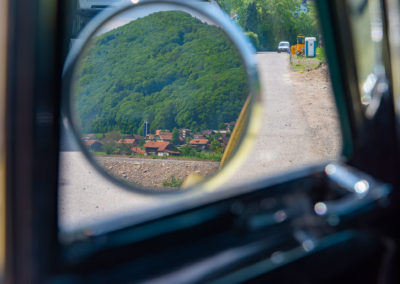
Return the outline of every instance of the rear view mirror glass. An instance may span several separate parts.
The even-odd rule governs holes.
[[[223,29],[217,23],[196,11],[164,4],[166,5],[153,5],[131,6],[110,17],[95,29],[85,42],[79,53],[67,69],[66,114],[84,153],[105,175],[128,187],[161,192],[170,192],[196,184],[216,174],[233,156],[245,133],[252,102],[249,72],[241,52]]]

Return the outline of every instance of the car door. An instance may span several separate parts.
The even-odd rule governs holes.
[[[105,233],[102,229],[73,236],[73,241],[61,240],[57,214],[60,209],[57,200],[59,148],[61,120],[60,112],[62,81],[62,68],[68,45],[64,23],[70,8],[68,1],[26,1],[9,1],[7,81],[6,155],[6,249],[5,282],[10,283],[123,283],[127,282],[170,283],[236,283],[249,282],[296,283],[337,282],[396,283],[397,277],[396,271],[398,239],[395,216],[398,204],[398,127],[396,103],[399,95],[394,75],[398,73],[398,47],[393,39],[399,23],[398,1],[317,1],[332,83],[339,114],[343,138],[343,158],[338,162],[300,169],[277,176],[249,182],[230,195],[221,193],[189,203],[177,210]],[[363,59],[360,49],[368,45],[356,36],[360,16],[371,2],[377,7],[381,33],[375,44],[381,46],[375,62],[379,68],[365,73],[360,64]]]

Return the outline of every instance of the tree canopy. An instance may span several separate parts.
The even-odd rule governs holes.
[[[306,13],[300,11],[302,0],[217,0],[221,7],[228,13],[237,13],[237,21],[248,34],[256,47],[260,49],[276,50],[277,46],[280,41],[288,41],[292,44],[296,44],[296,36],[300,34],[307,36],[313,36],[318,37],[319,33],[318,25],[318,21],[315,9],[314,4],[305,4],[308,10]]]
[[[96,37],[81,60],[76,72],[75,99],[74,106],[84,132],[104,133],[115,130],[125,133],[142,133],[144,120],[150,121],[150,132],[158,129],[189,128],[193,130],[214,129],[222,122],[227,122],[236,120],[248,94],[246,72],[239,54],[233,45],[217,26],[207,24],[185,12],[173,11],[162,11],[140,18]]]

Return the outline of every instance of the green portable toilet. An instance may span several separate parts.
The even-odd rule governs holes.
[[[314,37],[306,37],[305,40],[305,56],[310,57],[315,57],[316,55],[316,38]]]

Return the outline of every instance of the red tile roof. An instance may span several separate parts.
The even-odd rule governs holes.
[[[169,131],[167,130],[158,129],[155,131],[155,135],[159,135],[165,133],[169,133]]]
[[[172,133],[161,133],[157,135],[161,138],[159,139],[166,140],[172,140]]]
[[[204,145],[208,144],[209,140],[207,139],[193,139],[190,141],[190,145]]]
[[[83,140],[97,140],[97,136],[93,134],[88,134],[87,136],[80,138]]]
[[[120,139],[118,142],[118,144],[134,144],[136,141],[136,139],[132,139],[128,138],[130,139],[124,138],[126,139]]]
[[[142,136],[137,134],[133,134],[132,137],[137,140],[143,140],[143,137]]]
[[[141,148],[137,147],[132,147],[131,149],[132,153],[142,154],[146,154],[145,153]]]
[[[143,147],[146,148],[157,148],[157,151],[164,151],[170,144],[169,142],[165,141],[148,141],[150,142],[146,142]]]
[[[85,144],[90,147],[91,146],[95,143],[97,143],[95,142],[102,143],[98,141],[100,140],[87,140],[83,142],[85,143]]]

